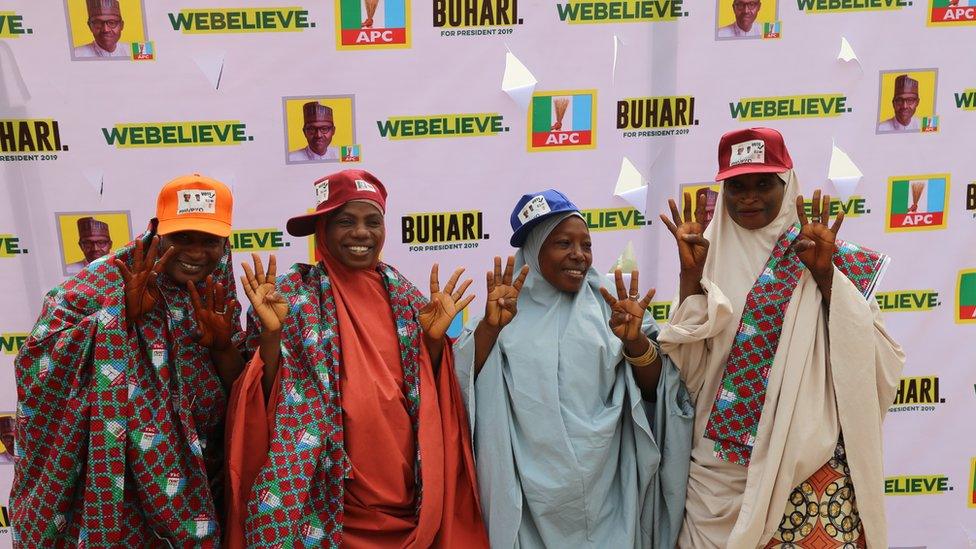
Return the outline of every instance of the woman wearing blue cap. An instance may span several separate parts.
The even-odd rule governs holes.
[[[488,296],[484,318],[474,319],[458,340],[456,368],[472,424],[482,507],[492,547],[673,547],[681,523],[688,468],[692,422],[690,401],[673,364],[658,353],[654,339],[659,328],[644,312],[654,292],[638,295],[638,272],[633,272],[629,295],[619,270],[616,274],[616,299],[603,286],[605,277],[593,268],[589,231],[577,207],[557,190],[523,195],[512,214],[512,245],[520,249],[502,274],[500,258],[495,258],[494,271],[488,273]]]

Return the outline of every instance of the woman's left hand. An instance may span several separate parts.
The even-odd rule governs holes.
[[[654,288],[650,290],[641,299],[639,292],[639,272],[635,270],[631,272],[630,290],[629,295],[625,287],[621,269],[616,269],[615,276],[617,298],[615,298],[604,288],[600,289],[602,296],[611,309],[609,326],[614,334],[625,343],[638,341],[645,337],[641,329],[643,317],[656,291]]]
[[[811,273],[814,279],[819,284],[825,283],[832,279],[833,271],[833,255],[836,250],[836,237],[844,218],[844,211],[839,211],[833,225],[828,227],[829,218],[830,196],[825,194],[821,200],[821,192],[818,188],[814,193],[812,201],[811,214],[809,220],[805,212],[803,196],[798,196],[796,200],[797,213],[801,226],[800,232],[793,245],[793,250]]]
[[[425,337],[431,340],[439,341],[444,337],[448,328],[456,315],[466,307],[475,298],[473,294],[466,297],[464,295],[472,280],[468,279],[455,289],[457,282],[464,270],[460,268],[454,271],[443,291],[440,290],[438,271],[439,267],[437,263],[432,266],[430,278],[430,292],[429,303],[419,311],[419,319]]]

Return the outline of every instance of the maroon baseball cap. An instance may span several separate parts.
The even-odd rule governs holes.
[[[793,164],[782,137],[778,131],[770,128],[750,128],[726,133],[721,137],[718,152],[719,170],[714,180],[721,181],[743,174],[752,173],[780,173],[793,169]]]
[[[317,199],[316,212],[298,216],[289,219],[286,226],[288,233],[294,236],[306,236],[314,233],[318,218],[354,200],[363,200],[375,203],[384,214],[387,194],[385,187],[377,178],[367,171],[350,169],[325,176],[313,182]]]

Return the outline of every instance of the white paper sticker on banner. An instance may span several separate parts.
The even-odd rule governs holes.
[[[176,192],[178,196],[177,205],[177,215],[200,213],[215,213],[216,191],[200,189],[184,189]]]
[[[833,144],[828,173],[828,178],[833,184],[837,192],[838,197],[846,201],[854,192],[863,175],[862,173],[846,152],[834,145]]]
[[[846,62],[853,60],[860,62],[851,45],[845,37],[841,37],[841,43],[839,52],[837,58]]]
[[[646,209],[647,188],[644,178],[627,156],[622,159],[620,170],[613,194],[622,199],[639,211],[643,213]]]
[[[506,54],[506,62],[501,89],[511,97],[519,106],[523,110],[527,110],[528,106],[536,85],[537,81],[535,77],[521,61],[509,50]]]
[[[224,65],[225,52],[200,53],[194,55],[193,60],[214,88],[219,89],[220,82]]]

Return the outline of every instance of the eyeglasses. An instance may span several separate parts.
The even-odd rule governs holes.
[[[335,126],[325,126],[323,127],[304,127],[303,130],[306,133],[312,135],[327,135],[335,131]]]
[[[98,29],[99,28],[106,28],[110,30],[116,30],[122,23],[122,19],[111,19],[109,20],[89,20],[88,23],[90,27]]]
[[[896,105],[901,105],[914,106],[919,103],[919,98],[917,97],[904,98],[900,97],[896,97],[891,101]]]
[[[741,2],[737,1],[732,4],[734,9],[742,11],[757,11],[760,7],[760,2]]]
[[[99,239],[97,240],[82,240],[78,243],[82,249],[88,249],[104,247],[109,245],[110,241],[106,239]]]

